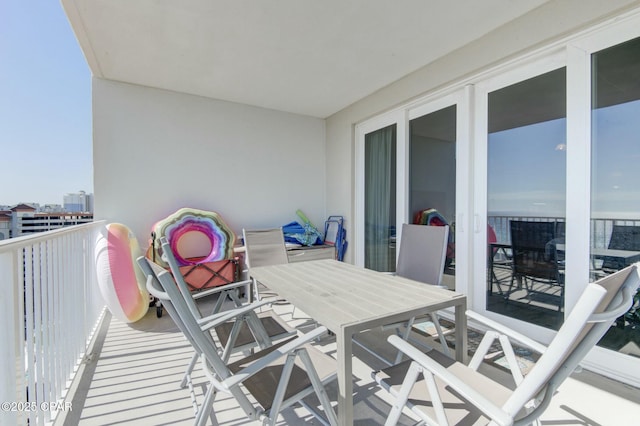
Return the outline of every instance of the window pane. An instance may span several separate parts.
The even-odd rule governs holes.
[[[447,254],[445,273],[454,276],[455,266],[454,233],[456,186],[456,105],[423,116],[410,121],[409,209],[410,219],[413,223],[422,223],[431,218],[441,219],[434,222],[439,225],[444,223],[450,225],[450,242]]]
[[[593,98],[592,103],[592,134],[591,247],[592,281],[640,260],[640,152],[640,38],[597,52],[592,58]],[[637,294],[636,302],[629,312],[619,318],[598,345],[638,357],[640,341],[640,310]]]
[[[365,267],[371,269],[379,271],[395,271],[396,205],[396,124],[365,135]]]
[[[488,99],[488,216],[488,286],[487,309],[505,315],[557,330],[563,321],[564,295],[564,238],[566,170],[566,68],[561,68],[490,93]]]

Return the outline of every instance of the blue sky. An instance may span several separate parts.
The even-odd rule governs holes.
[[[59,1],[55,0],[0,0],[0,179],[0,205],[12,205],[21,202],[29,202],[62,204],[64,194],[81,190],[92,192],[91,74]]]

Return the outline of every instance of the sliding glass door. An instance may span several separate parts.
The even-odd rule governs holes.
[[[435,226],[449,225],[450,235],[445,264],[445,275],[443,279],[449,287],[454,287],[454,280],[448,276],[454,276],[456,263],[455,250],[456,194],[456,151],[457,129],[457,105],[451,105],[409,120],[409,171],[408,188],[409,218],[412,223]]]
[[[487,262],[491,269],[488,275],[486,310],[549,328],[558,329],[564,319],[564,246],[566,171],[566,68],[561,67],[489,92],[487,102]]]
[[[474,158],[476,235],[474,241],[473,308],[544,343],[551,340],[581,295],[587,284],[640,260],[640,137],[640,26],[630,23],[603,30],[544,57],[509,69],[477,84],[474,111],[477,117],[474,134],[478,142]],[[622,381],[636,384],[640,381],[640,292],[630,310],[618,318],[584,362],[587,366]],[[486,234],[481,228],[486,220]]]
[[[447,88],[447,94],[420,100],[356,126],[356,186],[355,219],[356,263],[380,271],[394,271],[399,241],[396,231],[405,223],[420,223],[432,217],[451,226],[452,234],[447,258],[448,286],[468,295],[468,307],[544,343],[552,340],[588,284],[640,260],[640,88],[640,15],[623,19],[575,39],[487,72],[462,88]],[[619,317],[583,363],[591,369],[636,386],[640,385],[640,292],[630,310]]]
[[[450,225],[450,238],[443,284],[464,291],[467,287],[467,280],[457,280],[463,284],[461,288],[455,280],[467,276],[469,267],[468,222],[469,215],[457,215],[458,208],[468,209],[469,203],[465,196],[470,190],[466,184],[469,174],[469,121],[465,115],[469,109],[468,100],[469,88],[422,103],[404,111],[397,111],[356,126],[357,148],[356,181],[359,195],[356,204],[358,222],[355,226],[358,243],[356,254],[356,263],[377,271],[395,271],[398,247],[401,243],[399,232],[403,223]]]
[[[592,53],[592,88],[591,195],[591,280],[614,272],[640,260],[640,166],[640,37],[630,41]],[[600,342],[600,346],[640,361],[640,292],[630,310],[619,318]]]

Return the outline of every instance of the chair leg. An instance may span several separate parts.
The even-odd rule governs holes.
[[[181,382],[180,387],[184,389],[187,385],[191,374],[199,357],[199,353],[195,352],[194,353]]]
[[[272,406],[269,412],[269,419],[264,423],[270,426],[275,425],[280,411],[284,396],[290,377],[293,368],[296,355],[295,353],[289,353],[282,370],[279,383],[274,396]]]
[[[330,425],[337,425],[338,423],[337,417],[333,409],[325,388],[320,379],[306,350],[303,349],[298,351],[298,353],[306,369],[311,382],[317,396],[325,413],[325,415]]]
[[[518,280],[522,279],[518,276],[515,275],[517,274],[512,273],[511,279],[510,281],[509,288],[506,294],[504,294],[504,297],[505,301],[508,301],[511,293],[512,293],[513,289],[514,280]]]
[[[434,326],[443,349],[443,353],[449,357],[454,358],[449,348],[444,334],[441,326],[436,312],[431,312],[429,315]],[[408,341],[411,330],[416,318],[411,318],[406,324],[406,328],[401,337],[403,340]],[[403,354],[402,351],[398,351],[394,363],[395,364],[401,363]]]
[[[414,362],[412,362],[403,382],[396,399],[393,404],[390,412],[385,423],[385,426],[395,426],[398,422],[402,413],[402,411],[407,402],[410,393],[420,373],[420,367]]]
[[[430,315],[433,323],[436,329],[440,341],[443,348],[443,351],[448,357],[453,358],[453,357],[449,348],[445,337],[443,332],[436,312],[432,312]]]
[[[212,405],[215,399],[216,393],[214,386],[211,384],[209,384],[205,397],[201,406],[197,414],[194,424],[198,426],[205,426],[208,418],[213,410]]]
[[[407,341],[409,337],[411,330],[412,327],[415,321],[415,317],[413,317],[408,320],[408,321],[405,325],[406,328],[404,332],[401,337],[403,340]],[[402,351],[398,350],[394,363],[395,364],[399,364],[402,360],[403,355]]]

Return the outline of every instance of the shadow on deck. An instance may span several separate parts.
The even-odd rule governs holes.
[[[193,350],[167,314],[158,319],[153,308],[144,319],[132,324],[123,324],[107,313],[69,393],[73,409],[59,414],[56,425],[193,425],[194,415],[188,388],[181,389],[179,385]],[[572,377],[561,386],[551,406],[542,418],[542,425],[634,425],[640,417],[640,392],[636,389],[584,371]],[[385,365],[355,345],[354,376],[355,425],[382,425],[390,408],[388,395],[377,387],[370,375],[371,371]],[[219,425],[261,424],[248,422],[242,411],[230,396],[221,394],[214,403],[215,419]],[[303,330],[313,324],[299,310],[285,304],[274,306],[274,310],[293,326]],[[294,425],[320,424],[304,409],[294,407],[283,412],[279,424]],[[396,353],[385,347],[386,338],[373,331],[361,337],[383,351],[389,350],[385,356],[391,360]],[[196,369],[193,376],[196,394],[201,401],[206,383],[204,376]],[[316,344],[326,353],[335,355],[335,339],[328,335]],[[505,375],[501,371],[491,368],[491,374]],[[335,402],[335,389],[329,391]],[[410,419],[405,418],[403,424],[411,424]]]

